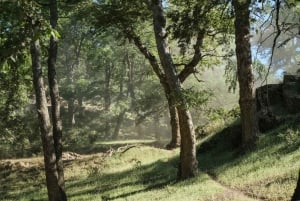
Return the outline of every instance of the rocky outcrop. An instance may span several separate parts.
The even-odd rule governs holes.
[[[281,122],[283,118],[286,114],[299,113],[300,111],[300,75],[294,75],[286,74],[284,76],[283,83],[279,84],[271,84],[260,87],[256,89],[257,110],[258,114],[258,122],[260,130],[264,132],[274,128]]]
[[[286,75],[285,74],[284,79],[282,86],[282,92],[283,96],[284,104],[289,112],[292,113],[296,113],[300,112],[300,75]]]

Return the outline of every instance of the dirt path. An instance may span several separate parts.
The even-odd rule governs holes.
[[[219,185],[225,188],[226,189],[224,193],[220,194],[220,196],[225,197],[235,197],[235,195],[239,197],[243,197],[249,199],[249,200],[262,201],[270,201],[267,198],[258,196],[255,195],[245,191],[243,191],[239,189],[231,187],[228,185],[219,180],[218,179],[214,173],[206,172],[213,181]]]

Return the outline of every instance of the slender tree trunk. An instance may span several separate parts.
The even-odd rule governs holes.
[[[124,110],[120,112],[117,118],[116,123],[116,124],[112,138],[113,140],[114,138],[114,140],[118,138],[121,126],[123,122],[126,111],[125,108]]]
[[[299,172],[298,179],[296,187],[293,195],[291,201],[299,201],[300,199],[300,170]]]
[[[235,38],[236,50],[237,64],[239,87],[240,88],[239,95],[240,95],[239,102],[241,112],[242,130],[242,145],[243,149],[247,149],[255,144],[255,141],[258,131],[255,99],[254,80],[252,69],[251,47],[250,42],[250,32],[249,7],[252,0],[234,0],[233,3],[235,11]]]
[[[127,97],[128,95],[131,99],[131,106],[135,106],[135,101],[134,80],[134,67],[133,63],[130,59],[128,50],[126,48],[125,57],[126,62],[128,70],[127,78],[128,76],[127,87]]]
[[[68,104],[68,124],[71,128],[72,127],[74,126],[76,122],[75,121],[75,101],[73,97],[71,97],[70,99],[69,97]]]
[[[140,51],[148,60],[155,73],[159,79],[162,86],[163,86],[168,102],[171,122],[172,133],[171,146],[167,145],[167,148],[171,149],[172,148],[176,148],[172,146],[176,144],[180,145],[180,128],[177,109],[175,106],[176,105],[176,101],[170,96],[171,92],[171,89],[169,85],[166,80],[166,77],[164,73],[161,69],[156,58],[142,43],[139,37],[130,29],[126,29],[125,33],[129,39],[134,41],[134,43],[136,46]],[[184,81],[184,80],[188,75],[188,73],[183,73],[183,76],[178,76],[179,78],[182,77],[180,80]],[[201,51],[196,51],[199,52]],[[193,62],[194,64],[194,59]]]
[[[194,177],[197,173],[198,168],[197,167],[198,162],[196,158],[195,135],[192,119],[189,111],[187,107],[187,103],[181,91],[181,83],[176,71],[167,43],[165,25],[166,27],[166,20],[163,11],[162,0],[152,0],[152,7],[154,28],[156,43],[157,48],[159,57],[166,77],[167,82],[170,88],[170,94],[171,98],[175,100],[175,103],[178,113],[180,125],[181,142],[180,151],[180,160],[178,176],[179,179],[186,179],[190,177]]]
[[[67,85],[69,85],[70,89],[69,88],[70,92],[68,94],[67,100],[68,104],[67,123],[68,128],[70,128],[74,126],[75,124],[75,103],[74,80],[74,67],[76,62],[77,64],[77,61],[74,62],[74,64],[70,64],[70,62],[72,59],[70,55],[71,50],[66,47],[65,47],[67,50],[65,58],[65,65],[69,74],[68,73],[67,80]]]
[[[116,123],[114,131],[112,136],[111,137],[112,139],[116,139],[118,138],[122,123],[123,123],[124,117],[127,110],[126,108],[121,108],[121,109],[117,117],[116,118]],[[128,97],[124,96],[124,77],[126,74],[126,70],[127,69],[123,68],[121,70],[121,77],[119,85],[119,94],[117,100],[117,105],[124,97],[126,98]],[[124,66],[126,66],[126,62],[124,58]]]
[[[161,139],[161,131],[160,126],[155,123],[160,121],[160,114],[157,113],[155,114],[153,120],[154,118],[154,123],[153,127],[154,125],[154,130],[155,138],[156,142],[157,142],[159,143]]]
[[[112,65],[108,64],[107,64],[105,68],[105,83],[104,100],[104,109],[107,115],[105,125],[105,138],[108,138],[110,135],[110,125],[111,119],[107,117],[110,111],[111,103],[111,96],[110,92],[111,88],[111,77]]]
[[[36,104],[39,122],[40,126],[41,138],[43,146],[45,168],[46,182],[48,194],[48,201],[57,201],[61,200],[59,191],[58,178],[56,159],[56,155],[54,147],[54,142],[51,123],[48,111],[47,102],[44,86],[42,71],[41,60],[41,49],[38,39],[32,42],[31,49],[31,54],[33,77],[33,83],[35,91],[36,99]]]
[[[84,110],[83,101],[83,97],[82,96],[78,96],[77,100],[78,99],[79,116],[80,118],[84,118]]]
[[[48,53],[48,78],[51,101],[51,109],[52,117],[54,145],[56,157],[56,161],[58,176],[58,183],[62,200],[66,201],[67,199],[65,191],[64,172],[63,168],[62,151],[62,122],[60,116],[60,100],[58,85],[56,75],[56,68],[57,50],[58,48],[56,39],[51,35]],[[58,17],[57,4],[56,0],[49,0],[50,6],[50,23],[53,29],[56,29]]]

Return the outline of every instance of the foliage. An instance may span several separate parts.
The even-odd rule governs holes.
[[[181,89],[183,90],[183,94],[186,99],[187,103],[188,103],[189,107],[200,110],[206,107],[208,102],[212,95],[212,92],[204,89],[205,90],[196,90],[196,89],[192,87],[193,88]]]
[[[195,39],[202,33],[204,33],[206,37],[205,41],[201,47],[202,57],[209,56],[210,58],[209,66],[212,66],[214,62],[211,59],[213,58],[219,60],[220,58],[214,58],[223,54],[222,58],[226,59],[229,55],[233,55],[231,49],[228,45],[230,44],[232,38],[231,34],[233,33],[233,17],[227,4],[222,1],[199,1],[190,0],[186,1],[170,1],[170,7],[167,12],[170,20],[170,24],[168,27],[168,31],[174,40],[176,40],[182,56],[181,60],[186,61],[192,51]],[[215,50],[220,46],[227,50],[222,52]]]
[[[231,109],[225,109],[221,107],[219,108],[210,108],[204,113],[207,117],[206,123],[203,123],[195,129],[198,140],[214,134],[221,131],[225,127],[229,126],[234,122],[238,120],[240,116],[240,112],[239,107],[235,107]]]

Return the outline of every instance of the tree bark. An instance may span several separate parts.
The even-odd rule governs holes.
[[[127,49],[125,49],[125,58],[124,58],[126,62],[124,63],[126,64],[128,69],[127,74],[128,79],[127,82],[127,97],[128,95],[131,99],[131,106],[135,106],[135,101],[134,78],[134,67],[133,63],[130,58],[129,55],[129,53]]]
[[[82,118],[84,118],[84,111],[83,100],[83,96],[78,95],[80,96],[77,97],[78,103],[79,117]]]
[[[165,26],[166,26],[166,20],[163,11],[162,0],[152,0],[152,8],[154,28],[155,37],[158,54],[166,77],[167,82],[170,88],[170,97],[175,100],[175,103],[178,113],[180,125],[181,140],[180,153],[180,160],[178,176],[179,179],[186,179],[190,177],[194,177],[197,173],[197,164],[195,142],[195,134],[192,119],[185,98],[182,93],[181,83],[176,71],[169,49],[167,42]]]
[[[244,150],[254,145],[257,135],[258,131],[255,99],[254,80],[252,69],[251,47],[250,42],[250,32],[249,7],[252,0],[247,0],[243,1],[239,0],[234,0],[233,4],[235,12],[235,40],[236,48],[237,66],[239,86],[239,96],[240,94],[239,103],[241,112],[242,132],[242,147]]]
[[[174,149],[180,146],[181,139],[180,130],[179,120],[178,113],[176,106],[176,101],[172,98],[171,93],[171,91],[168,85],[167,84],[164,86],[167,100],[169,109],[170,120],[171,130],[171,141],[167,144],[166,148],[170,150],[173,149]]]
[[[293,195],[291,199],[291,201],[299,201],[300,199],[300,170],[299,172],[298,179],[296,187]]]
[[[70,99],[69,97],[68,104],[68,125],[71,127],[73,127],[75,124],[76,123],[75,118],[75,101],[73,97],[71,97]]]
[[[57,168],[56,161],[56,155],[54,147],[54,141],[53,137],[52,128],[48,111],[47,102],[44,85],[41,62],[41,49],[38,39],[33,41],[30,49],[31,53],[32,66],[33,78],[33,84],[35,91],[37,112],[40,126],[41,138],[43,147],[44,159],[46,182],[48,194],[48,201],[57,201],[61,200],[59,191],[58,178]]]
[[[50,95],[51,99],[51,103],[52,107],[51,107],[53,130],[54,147],[56,156],[56,161],[58,176],[58,183],[60,191],[60,196],[63,201],[66,201],[67,199],[65,191],[64,173],[62,155],[62,122],[60,116],[60,99],[58,85],[56,75],[56,65],[57,53],[58,45],[57,40],[53,35],[50,37],[50,41],[48,53],[48,78]],[[49,0],[50,10],[50,23],[52,28],[56,30],[58,17],[57,4],[57,0]]]
[[[105,82],[104,99],[104,109],[107,115],[108,113],[109,115],[111,104],[111,96],[110,92],[111,84],[112,65],[111,64],[107,64],[105,68]],[[105,129],[105,138],[108,138],[110,135],[110,129],[111,119],[107,117],[106,116]]]
[[[117,118],[116,124],[112,138],[112,139],[116,140],[118,138],[121,126],[123,122],[126,111],[126,109],[122,109],[124,110],[120,112]]]

